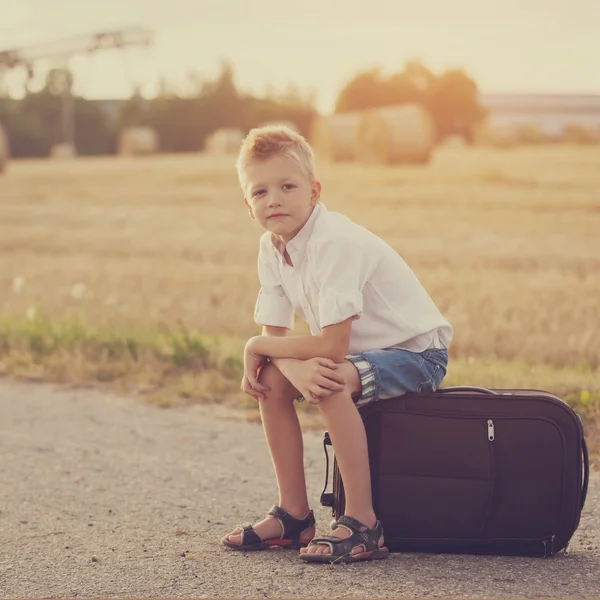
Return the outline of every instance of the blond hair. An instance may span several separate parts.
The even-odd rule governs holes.
[[[296,161],[303,169],[312,183],[316,178],[313,150],[305,138],[301,135],[285,125],[269,125],[254,129],[250,131],[242,143],[236,165],[240,184],[243,190],[245,185],[244,172],[248,165],[255,160],[265,159],[277,155],[284,155]]]

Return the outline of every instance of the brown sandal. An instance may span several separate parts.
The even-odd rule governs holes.
[[[313,538],[309,545],[315,545],[319,544],[329,546],[330,554],[300,553],[300,559],[309,562],[324,562],[328,563],[339,562],[345,563],[369,560],[386,559],[389,555],[389,550],[386,546],[379,547],[379,540],[383,534],[383,528],[378,520],[373,528],[369,528],[354,518],[343,515],[331,526],[334,530],[339,527],[343,527],[352,533],[348,538],[343,539],[333,536],[319,537]],[[361,548],[360,552],[352,552],[357,548]]]
[[[280,537],[262,540],[250,524],[238,525],[234,531],[230,535],[235,535],[241,533],[241,544],[236,544],[227,539],[227,535],[220,540],[227,547],[243,551],[263,550],[275,546],[279,546],[291,549],[298,549],[307,546],[309,542],[304,542],[300,541],[300,537],[303,532],[316,524],[314,514],[312,510],[302,519],[297,519],[277,505],[274,505],[267,515],[278,519],[282,527],[282,533]]]

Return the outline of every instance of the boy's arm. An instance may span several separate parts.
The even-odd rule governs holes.
[[[270,243],[268,236],[262,235],[260,243],[259,254],[257,262],[260,288],[256,302],[254,314],[255,323],[263,327],[263,335],[283,335],[286,329],[294,329],[294,310],[291,302],[287,296],[283,287],[280,274],[274,260],[273,251],[269,247]],[[267,328],[270,333],[265,333]]]
[[[285,337],[287,335],[288,329],[284,327],[263,326],[262,331],[262,336],[268,337],[281,338]],[[271,357],[270,360],[279,370],[285,376],[289,366],[293,363],[297,362],[297,359],[293,358],[279,358]]]
[[[262,335],[270,337],[286,337],[288,330],[286,327],[270,326],[262,326]]]
[[[348,351],[353,316],[339,323],[324,327],[320,335],[284,337],[285,333],[272,336],[268,334],[251,338],[248,343],[247,350],[255,354],[267,356],[272,359],[287,358],[306,360],[316,357],[328,358],[337,363],[342,363]],[[286,328],[276,328],[284,330]]]
[[[317,361],[305,361],[294,358],[275,358],[271,357],[270,360],[290,383],[311,403],[316,403],[333,393],[342,391],[345,386],[345,381],[341,375],[336,372],[337,366],[334,361],[324,360],[324,357],[319,357]],[[280,340],[287,335],[287,328],[275,327],[263,327],[263,336]]]

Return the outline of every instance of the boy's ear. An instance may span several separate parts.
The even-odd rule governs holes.
[[[251,207],[249,203],[246,198],[244,198],[244,202],[246,206],[250,217],[253,219],[255,218]]]
[[[315,206],[319,201],[321,192],[321,183],[318,181],[314,181],[312,185],[311,198],[311,206]]]

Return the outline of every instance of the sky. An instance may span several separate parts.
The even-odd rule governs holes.
[[[207,77],[215,76],[223,59],[233,63],[238,85],[246,91],[262,95],[268,88],[282,91],[291,85],[303,90],[314,90],[320,110],[331,111],[341,87],[359,71],[379,66],[384,74],[399,71],[407,60],[418,59],[435,72],[448,68],[464,68],[477,82],[483,92],[525,92],[600,93],[600,2],[593,0],[368,0],[163,0],[0,0],[0,50],[128,26],[144,26],[155,32],[153,48],[112,51],[72,59],[70,65],[76,73],[77,92],[92,98],[126,97],[139,85],[146,96],[154,94],[159,76],[164,76],[184,92],[188,71]],[[24,74],[15,70],[4,77],[12,93],[21,90]],[[40,78],[49,64],[40,62]]]

